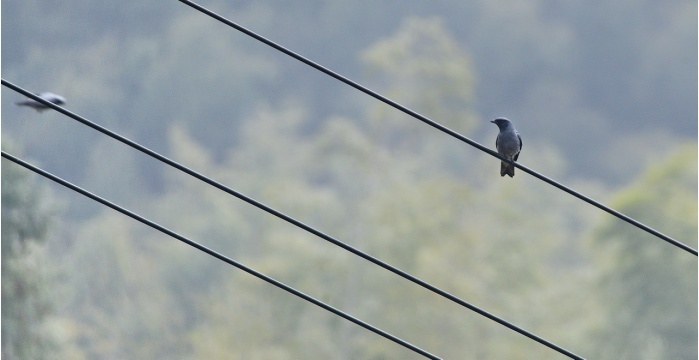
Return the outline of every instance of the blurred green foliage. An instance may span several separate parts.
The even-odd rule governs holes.
[[[635,359],[651,359],[666,358],[689,359],[697,356],[697,311],[697,283],[696,260],[644,233],[640,233],[618,221],[606,221],[595,232],[595,244],[606,249],[607,253],[598,263],[601,270],[598,276],[599,291],[608,307],[608,320],[618,325],[602,329],[604,349],[611,354],[614,350],[613,342],[624,341],[628,344],[622,358]],[[696,144],[685,144],[664,161],[648,169],[640,179],[616,195],[612,205],[624,213],[648,224],[658,224],[680,238],[689,240],[688,245],[697,248],[697,163]]]
[[[182,5],[127,1],[111,4],[76,0],[50,6],[38,0],[4,4],[3,31],[3,77],[30,88],[48,88],[69,98],[68,108],[131,138],[237,190],[522,327],[586,357],[602,359],[691,359],[697,356],[697,259],[522,173],[513,179],[500,179],[497,161],[233,32]],[[677,0],[658,5],[650,1],[613,3],[484,1],[427,3],[358,1],[289,3],[212,1],[204,5],[338,71],[490,147],[497,129],[484,120],[505,114],[516,122],[526,144],[519,160],[697,248],[696,63],[696,18],[696,2]],[[3,355],[11,358],[238,359],[405,359],[418,357],[392,343],[79,196],[52,187],[50,199],[62,205],[51,231],[34,178],[3,160]],[[14,93],[3,91],[3,136],[23,144],[23,152],[54,172],[182,234],[368,322],[446,358],[507,359],[561,358],[558,354],[468,310],[417,287],[326,242],[76,124],[52,111],[39,116],[13,107]],[[24,298],[10,288],[23,283],[31,290]]]
[[[42,188],[25,172],[14,166],[3,167],[2,178],[2,345],[2,357],[10,359],[46,359],[49,352],[53,350],[54,340],[46,328],[45,321],[52,308],[51,290],[46,284],[47,278],[41,263],[40,248],[46,240],[50,215],[42,199]]]

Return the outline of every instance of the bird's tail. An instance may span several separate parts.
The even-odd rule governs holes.
[[[514,177],[514,173],[515,167],[507,162],[501,161],[501,168],[500,172],[501,176],[509,175],[510,177]]]
[[[20,102],[16,102],[14,103],[18,106],[25,106],[30,107],[41,113],[41,112],[48,109],[48,107],[36,102],[28,101],[22,101]]]

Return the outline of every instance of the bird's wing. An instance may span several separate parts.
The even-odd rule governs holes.
[[[518,140],[519,138],[519,149],[521,150],[523,142],[522,144],[522,140],[518,132],[517,135],[516,133]]]
[[[519,141],[519,149],[520,151],[517,152],[513,158],[514,161],[518,161],[517,160],[522,147],[522,141],[520,136],[518,132],[517,134],[517,137]]]
[[[496,145],[496,149],[498,149],[498,144],[500,136],[500,134],[498,134],[498,137],[497,135],[495,144]]]

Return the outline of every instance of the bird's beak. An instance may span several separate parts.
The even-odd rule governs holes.
[[[495,120],[493,120],[489,122],[494,123],[495,123]]]

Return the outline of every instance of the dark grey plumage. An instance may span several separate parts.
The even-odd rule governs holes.
[[[50,108],[50,107],[44,104],[39,102],[32,99],[30,99],[20,102],[14,103],[19,106],[25,106],[33,108],[39,112],[43,111]],[[42,93],[36,95],[45,100],[55,104],[60,105],[64,104],[66,100],[61,96],[53,93],[47,92]]]
[[[522,141],[520,136],[511,121],[505,118],[498,118],[490,122],[497,125],[500,131],[496,139],[496,148],[498,153],[516,162],[522,147]],[[501,176],[509,175],[510,177],[514,177],[514,173],[515,167],[509,163],[501,160],[501,170],[500,172]]]

